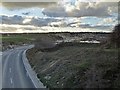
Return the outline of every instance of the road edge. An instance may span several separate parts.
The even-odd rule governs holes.
[[[0,90],[2,90],[2,76],[3,78],[2,73],[3,75],[2,68],[2,52],[0,50]]]
[[[36,73],[35,72],[32,68],[26,56],[26,51],[29,49],[27,49],[23,52],[22,57],[24,66],[27,72],[28,77],[29,76],[35,87],[36,88],[46,88],[46,86],[43,86],[45,85],[41,82],[40,81],[37,77]]]

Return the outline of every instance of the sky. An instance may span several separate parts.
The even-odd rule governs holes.
[[[21,33],[26,32],[41,32],[39,33],[46,32],[66,32],[64,31],[71,32],[111,32],[116,24],[118,24],[118,2],[116,2],[120,0],[114,0],[114,2],[110,2],[109,0],[83,0],[59,0],[59,2],[48,2],[44,3],[38,2],[31,2],[33,3],[27,2],[18,2],[6,3],[2,2],[0,5],[0,18],[2,21],[2,23],[0,25],[2,28],[2,30],[0,30],[0,33],[17,32]]]

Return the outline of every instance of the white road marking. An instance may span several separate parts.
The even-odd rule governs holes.
[[[13,84],[13,81],[11,77],[10,80],[11,84]]]
[[[10,74],[11,72],[11,68],[9,68]]]
[[[12,85],[12,88],[14,88],[14,85],[13,80],[14,79],[10,78],[10,81]]]
[[[18,54],[18,58],[20,55],[21,54]]]
[[[2,52],[0,52],[0,55],[2,55]]]

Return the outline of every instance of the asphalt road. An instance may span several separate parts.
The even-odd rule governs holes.
[[[27,72],[23,63],[22,57],[23,53],[28,47],[29,46],[24,46],[22,47],[21,47],[9,50],[8,51],[4,51],[2,54],[2,88],[35,88],[35,86],[31,79],[30,78]]]

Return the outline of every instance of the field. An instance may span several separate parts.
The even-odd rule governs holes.
[[[30,49],[32,50],[28,51],[28,57],[32,66],[34,69],[38,74],[38,76],[42,81],[44,83],[49,87],[54,88],[95,88],[102,87],[100,88],[118,87],[120,84],[119,80],[117,75],[119,75],[117,66],[118,64],[118,50],[116,49],[103,49],[102,47],[90,45],[82,45],[81,47],[76,46],[72,46],[64,47],[56,51],[50,52],[45,52],[37,51],[34,49]]]
[[[4,50],[16,47],[16,46],[20,46],[26,44],[33,44],[34,40],[37,40],[35,39],[39,37],[39,34],[3,34],[0,36],[0,40],[2,40],[2,50]]]
[[[39,78],[47,87],[52,88],[119,88],[120,86],[120,77],[119,79],[120,73],[118,67],[118,56],[119,50],[114,48],[109,48],[104,45],[105,44],[100,44],[82,43],[78,43],[70,42],[73,44],[66,44],[66,43],[60,46],[59,47],[59,48],[54,47],[51,49],[55,49],[52,51],[50,50],[46,51],[38,50],[38,46],[36,49],[36,47],[27,51],[27,56],[33,69],[35,70]],[[66,38],[71,37],[69,34],[65,34]],[[76,35],[80,38],[82,36],[80,35]],[[74,37],[74,35],[71,36]]]

